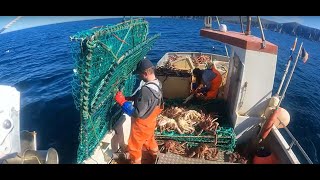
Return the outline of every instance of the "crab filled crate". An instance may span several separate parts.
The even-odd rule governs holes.
[[[173,99],[165,99],[165,108],[157,118],[157,125],[155,133],[156,139],[158,141],[159,147],[161,153],[166,153],[168,152],[180,155],[186,157],[192,157],[203,158],[207,160],[217,160],[218,152],[221,151],[232,153],[236,145],[236,138],[232,127],[226,123],[226,118],[224,113],[219,110],[224,105],[216,101],[202,102],[194,102],[186,104],[181,103],[184,100]]]

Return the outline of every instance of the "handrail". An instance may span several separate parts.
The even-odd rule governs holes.
[[[243,25],[242,16],[239,16],[240,20],[241,28],[242,33],[244,33],[244,29]]]
[[[261,47],[264,48],[266,47],[266,42],[263,30],[262,24],[259,16],[257,16],[258,21],[261,33],[261,37],[262,41]]]
[[[291,144],[290,144],[288,149],[287,149],[288,151],[291,150],[293,145],[296,145],[301,152],[308,162],[308,163],[313,164],[313,163],[307,154],[296,139],[295,138],[290,131],[285,125],[278,117],[277,119],[279,120],[280,124],[282,124],[283,125],[285,130],[288,134],[292,140]]]
[[[247,16],[247,23],[245,35],[251,35],[251,16]]]

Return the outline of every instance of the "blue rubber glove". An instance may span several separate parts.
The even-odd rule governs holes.
[[[192,83],[192,90],[196,90],[197,86],[198,87],[197,83]]]
[[[125,101],[121,107],[124,112],[125,113],[130,116],[132,116],[135,110],[132,104],[132,102],[128,101],[126,101],[126,103]]]
[[[205,87],[204,87],[200,89],[199,92],[205,94],[203,93],[207,93],[208,89]]]

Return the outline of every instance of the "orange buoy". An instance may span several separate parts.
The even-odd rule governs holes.
[[[279,128],[283,128],[287,126],[289,124],[290,120],[290,115],[288,111],[286,109],[282,108],[281,108],[280,112],[274,125],[279,129]],[[281,120],[281,124],[280,122]]]
[[[273,153],[269,151],[263,147],[262,147],[257,150],[255,155],[252,161],[253,164],[273,164],[277,163],[277,160]]]
[[[282,128],[288,125],[290,121],[290,115],[286,109],[280,107],[277,109],[275,109],[271,115],[269,115],[270,113],[266,113],[267,116],[269,116],[262,128],[260,138],[260,142],[266,138],[269,134],[271,130],[273,125],[274,125],[278,128]],[[270,109],[270,111],[271,113],[272,109]],[[282,125],[280,122],[280,121],[283,123]]]
[[[278,116],[279,116],[281,109],[279,108],[277,109],[275,109],[271,116],[267,119],[262,128],[261,132],[260,141],[265,139],[269,134],[272,128],[272,127],[276,121]]]

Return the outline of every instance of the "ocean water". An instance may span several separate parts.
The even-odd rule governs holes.
[[[73,61],[71,54],[71,42],[69,37],[79,31],[102,25],[115,24],[123,19],[100,19],[56,24],[37,27],[6,33],[0,35],[0,84],[14,86],[21,92],[21,130],[37,131],[38,141],[38,149],[56,148],[59,153],[61,163],[75,163],[78,143],[79,123],[80,125],[79,113],[75,108],[71,92],[71,85],[73,69]],[[282,106],[288,110],[291,116],[291,121],[288,127],[310,157],[314,163],[319,163],[320,147],[320,105],[320,74],[319,70],[320,60],[320,42],[314,42],[304,39],[299,39],[297,49],[303,40],[305,48],[309,54],[309,61],[305,64],[299,61],[283,102]],[[224,45],[199,36],[199,31],[203,25],[203,21],[197,20],[154,18],[147,19],[150,25],[150,34],[161,33],[161,37],[157,41],[147,56],[155,63],[168,51],[199,51],[213,53],[224,53]],[[291,47],[295,37],[266,30],[265,35],[267,40],[278,45],[278,60],[273,94],[277,90],[285,68]],[[239,25],[227,24],[229,30],[240,30]],[[252,34],[260,36],[259,29],[253,27]]]

